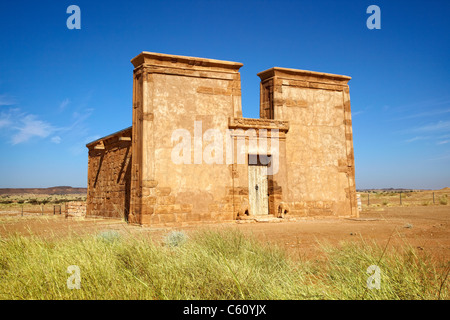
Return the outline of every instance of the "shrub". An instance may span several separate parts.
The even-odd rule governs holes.
[[[163,242],[166,246],[171,247],[176,247],[180,246],[186,242],[188,237],[187,236],[184,232],[180,231],[172,231],[166,235],[163,240]]]
[[[111,243],[120,240],[121,238],[120,234],[116,231],[112,230],[107,230],[109,231],[104,231],[98,234],[97,237],[99,239],[102,241],[109,243]]]
[[[39,201],[38,200],[33,198],[33,199],[28,200],[28,204],[29,203],[33,205],[38,205],[39,203]]]

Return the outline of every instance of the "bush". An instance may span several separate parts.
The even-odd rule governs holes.
[[[98,234],[97,237],[98,239],[107,243],[112,243],[116,241],[119,241],[121,238],[120,234],[116,231],[112,230],[107,230],[109,231],[104,231]]]
[[[187,241],[187,236],[184,232],[180,231],[172,231],[164,237],[163,243],[167,246],[172,247],[176,247],[180,246]]]
[[[65,199],[58,199],[53,202],[56,204],[66,204],[64,203],[69,202],[69,200]]]

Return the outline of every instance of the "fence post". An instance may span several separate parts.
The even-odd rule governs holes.
[[[402,194],[400,191],[400,205],[402,205]]]
[[[23,204],[22,207],[22,211],[21,215],[23,218]]]
[[[433,204],[435,204],[435,193],[433,191]]]
[[[368,191],[368,205],[370,205],[370,194]]]
[[[41,208],[41,214],[44,215],[44,205],[42,205]]]

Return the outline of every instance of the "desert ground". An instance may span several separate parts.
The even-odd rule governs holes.
[[[89,234],[112,230],[122,233],[146,233],[158,240],[172,230],[183,230],[188,234],[200,229],[216,229],[233,228],[254,236],[260,240],[285,248],[293,258],[320,259],[323,245],[337,246],[351,242],[374,242],[389,249],[409,246],[441,262],[448,263],[450,256],[450,204],[446,201],[450,193],[450,187],[439,190],[426,191],[402,192],[400,201],[400,192],[383,192],[361,193],[362,210],[359,218],[320,218],[276,219],[264,222],[244,221],[215,224],[205,223],[172,227],[142,227],[128,224],[123,220],[91,218],[77,219],[65,218],[64,214],[58,214],[58,210],[54,210],[54,205],[64,207],[64,201],[61,205],[61,200],[78,200],[85,199],[81,195],[59,196],[7,196],[13,202],[0,205],[0,236],[5,237],[14,233],[38,235],[48,237],[63,237],[69,234]],[[30,197],[42,202],[33,206],[28,203]],[[22,214],[21,206],[25,206],[26,210]],[[42,199],[49,200],[43,204]]]

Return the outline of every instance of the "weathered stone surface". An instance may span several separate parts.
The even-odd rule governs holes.
[[[128,214],[130,206],[131,161],[131,145],[132,141],[120,139],[122,137],[131,137],[131,128],[129,128],[93,142],[87,145],[89,149],[88,176],[87,213],[88,216],[98,216],[107,217],[126,218]],[[94,147],[100,143],[104,145],[104,149],[98,150]]]
[[[86,215],[86,202],[82,201],[71,201],[66,204],[66,206],[67,210],[65,216],[67,218],[84,218]]]
[[[350,77],[295,69],[273,68],[257,74],[261,77],[260,119],[243,118],[241,104],[240,63],[208,59],[143,52],[132,60],[134,67],[132,117],[132,127],[88,144],[89,154],[87,215],[127,218],[130,223],[157,225],[168,225],[176,223],[232,220],[253,212],[248,198],[255,195],[255,187],[249,177],[249,156],[260,155],[278,162],[278,170],[267,175],[267,194],[262,199],[267,202],[265,214],[281,217],[357,216],[352,126],[348,82]],[[191,152],[187,154],[187,162],[175,163],[172,159],[172,152],[178,141],[173,141],[173,133],[181,129],[190,134],[191,139],[187,143]],[[205,139],[206,133],[217,130],[223,139],[218,145],[223,146],[222,153],[216,154],[220,148],[211,152],[211,140]],[[205,163],[205,157],[213,157],[213,163]]]
[[[286,166],[290,169],[286,174],[286,183],[282,184],[283,188],[283,200],[288,204],[294,204],[292,215],[298,210],[299,214],[303,215],[303,209],[298,208],[298,203],[305,203],[308,216],[328,214],[340,216],[357,216],[356,205],[352,195],[355,191],[354,176],[353,140],[351,128],[350,102],[348,94],[348,82],[351,77],[300,70],[277,68],[273,68],[257,74],[261,77],[261,101],[267,100],[268,93],[273,92],[271,97],[273,101],[266,102],[274,110],[268,113],[276,120],[289,120],[289,130],[286,134]],[[321,202],[328,203],[327,207],[322,207],[318,204]],[[281,88],[272,88],[281,82]],[[302,107],[295,108],[296,104]]]

